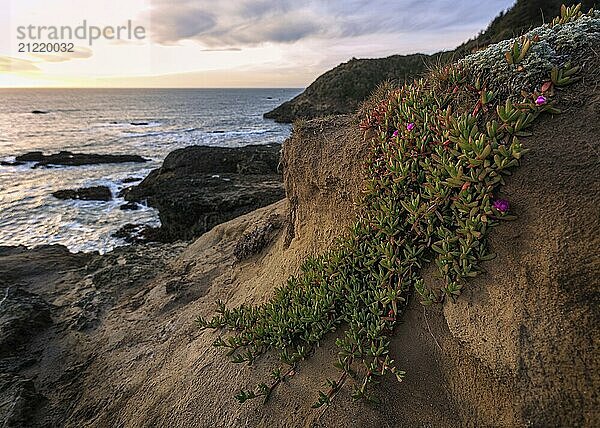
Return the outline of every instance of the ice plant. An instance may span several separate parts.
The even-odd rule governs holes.
[[[494,201],[493,206],[494,208],[503,213],[507,212],[509,209],[509,203],[507,200],[501,199],[496,199],[498,200]]]
[[[418,79],[388,94],[380,94],[371,101],[360,126],[368,140],[367,175],[356,221],[325,254],[305,260],[298,274],[276,289],[268,302],[257,306],[245,305],[231,308],[219,301],[213,319],[197,318],[200,328],[226,329],[213,345],[224,348],[234,363],[251,363],[267,351],[279,351],[281,366],[274,369],[269,380],[249,389],[244,388],[235,396],[241,403],[261,396],[265,402],[277,386],[297,372],[297,365],[312,355],[325,337],[338,329],[345,329],[335,342],[340,351],[335,366],[341,371],[336,379],[328,379],[313,407],[329,405],[346,383],[353,383],[352,398],[375,400],[373,385],[378,385],[386,374],[393,374],[400,382],[404,375],[391,357],[390,340],[411,296],[416,296],[425,305],[455,300],[470,280],[484,272],[480,263],[494,259],[486,239],[490,228],[514,216],[502,215],[511,209],[508,200],[492,198],[519,163],[526,150],[519,141],[541,114],[552,111],[545,97],[527,92],[527,88],[537,87],[548,68],[524,71],[506,66],[502,58],[506,49],[516,45],[515,40],[494,45],[423,79]],[[552,86],[572,83],[576,67],[556,68],[584,39],[591,47],[597,33],[585,29],[600,26],[600,12],[582,18],[583,24],[569,23],[539,29],[526,38],[532,41],[526,61],[528,65],[556,63],[551,75]],[[422,269],[430,263],[436,266],[442,280],[427,285]],[[493,88],[494,97],[482,101],[473,89]],[[541,38],[554,48],[560,42],[561,57],[542,47]],[[524,39],[517,39],[520,58]],[[390,130],[396,140],[390,141]]]

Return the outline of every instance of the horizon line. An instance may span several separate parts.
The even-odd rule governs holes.
[[[0,86],[0,90],[23,89],[181,89],[185,90],[194,89],[261,89],[305,89],[308,87],[251,87],[247,86],[231,87],[117,87],[91,87],[81,86],[77,87],[73,86],[50,86],[46,87],[28,86]]]

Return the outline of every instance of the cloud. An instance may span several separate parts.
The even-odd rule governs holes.
[[[324,22],[315,11],[301,6],[295,6],[295,2],[284,0],[273,2],[258,0],[249,0],[238,2],[226,2],[178,0],[173,1],[155,0],[151,14],[152,32],[153,38],[162,44],[172,44],[182,40],[196,40],[211,48],[218,48],[236,46],[252,46],[266,42],[277,42],[288,43],[322,32]]]
[[[93,55],[93,51],[89,48],[85,47],[75,47],[73,52],[62,52],[43,54],[38,53],[34,53],[30,54],[32,56],[44,62],[50,62],[54,63],[59,62],[63,62],[75,59],[82,59],[89,58]]]
[[[434,33],[442,34],[450,29],[466,27],[483,29],[494,15],[512,4],[513,0],[489,0],[485,2],[474,0],[387,0],[375,1],[353,0],[242,0],[238,1],[190,0],[153,0],[151,14],[151,35],[154,40],[163,44],[175,44],[183,40],[194,40],[210,49],[220,49],[230,47],[240,48],[268,43],[292,43],[305,39],[332,40],[365,36],[373,34]]]
[[[224,48],[211,48],[201,49],[202,52],[221,52],[236,51],[240,51],[243,49],[239,48],[231,47],[228,47]]]
[[[20,73],[27,72],[39,72],[41,71],[38,65],[45,62],[50,63],[54,63],[63,62],[75,59],[82,59],[91,57],[93,54],[92,50],[86,47],[75,47],[74,52],[56,53],[46,54],[34,53],[28,54],[32,57],[38,59],[34,61],[5,56],[0,56],[0,72]]]
[[[0,72],[16,73],[23,72],[39,72],[40,70],[33,61],[19,59],[11,57],[4,56],[0,56]]]

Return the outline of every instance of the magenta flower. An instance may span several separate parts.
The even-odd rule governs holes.
[[[399,133],[398,129],[397,131],[396,129],[393,133],[393,137],[397,137]]]
[[[539,95],[541,96],[538,96],[535,102],[538,106],[540,106],[546,104],[547,100],[543,95]]]
[[[509,203],[507,200],[501,199],[497,199],[499,200],[494,201],[493,206],[494,208],[502,213],[504,213],[508,211],[510,207]]]
[[[413,122],[406,124],[406,127],[408,131],[412,131],[415,127],[415,124]]]

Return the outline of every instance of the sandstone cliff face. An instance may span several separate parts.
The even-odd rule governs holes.
[[[565,112],[556,118],[545,117],[534,127],[534,137],[522,140],[530,150],[522,165],[502,189],[518,216],[518,220],[502,224],[491,233],[491,243],[498,257],[485,265],[487,273],[471,282],[456,304],[445,304],[443,314],[448,330],[441,342],[444,368],[453,395],[462,405],[458,407],[461,418],[472,423],[511,426],[593,426],[599,424],[600,414],[597,408],[600,374],[597,362],[599,333],[597,326],[600,319],[598,286],[599,258],[597,254],[600,213],[597,194],[600,189],[598,146],[600,107],[598,94],[589,94],[586,88],[595,87],[597,75],[560,97]]]
[[[352,116],[338,116],[330,118],[296,123],[292,137],[284,145],[282,163],[284,170],[284,182],[289,208],[289,239],[295,238],[294,244],[299,243],[311,251],[320,254],[355,216],[356,203],[364,178],[363,165],[367,151],[367,147],[358,128],[358,121]]]

